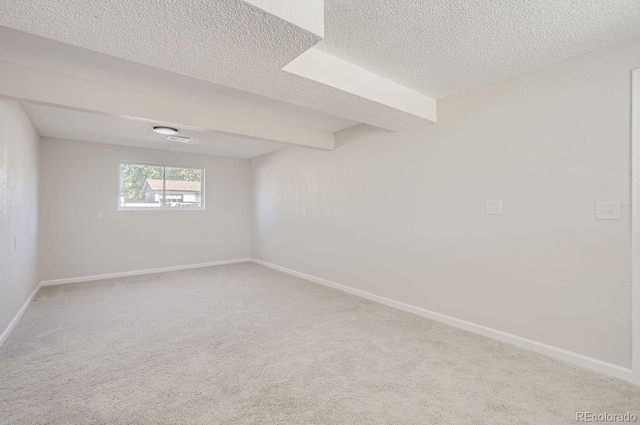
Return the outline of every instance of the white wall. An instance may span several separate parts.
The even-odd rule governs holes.
[[[41,255],[41,281],[200,263],[250,257],[250,164],[247,160],[114,145],[43,138],[41,146],[40,243]],[[118,199],[118,165],[120,161],[139,161],[205,169],[206,211],[117,211]],[[104,212],[104,220],[97,220],[98,211]]]
[[[284,267],[625,367],[631,367],[630,282],[630,73],[640,65],[640,38],[439,101],[439,123],[410,131],[394,133],[361,126],[337,134],[337,150],[329,152],[293,147],[252,160],[255,210],[252,222],[253,257]],[[621,201],[624,210],[620,221],[594,221],[594,201]],[[485,215],[486,199],[504,200],[503,216]]]
[[[38,285],[37,272],[38,156],[39,135],[18,103],[0,99],[0,333],[4,331]]]

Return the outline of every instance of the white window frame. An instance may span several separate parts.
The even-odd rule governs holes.
[[[118,185],[117,208],[117,212],[139,212],[143,211],[147,212],[168,211],[204,211],[206,207],[205,202],[206,197],[205,194],[205,169],[199,167],[179,165],[171,165],[163,163],[152,163],[148,162],[123,160],[118,162],[118,168],[117,172],[118,176]],[[164,178],[164,169],[169,168],[186,168],[200,170],[201,176],[200,207],[189,207],[185,208],[165,206],[155,207],[125,207],[121,206],[121,167],[123,164],[159,167],[163,167],[163,197],[166,193],[166,186]]]

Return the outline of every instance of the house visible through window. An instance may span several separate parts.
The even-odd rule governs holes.
[[[172,209],[176,208],[193,210],[204,209],[203,183],[204,179],[204,169],[173,167],[159,165],[128,163],[122,162],[119,168],[119,210]]]

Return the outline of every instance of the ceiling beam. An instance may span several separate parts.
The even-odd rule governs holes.
[[[102,113],[117,116],[127,116],[221,132],[246,137],[286,143],[296,145],[330,150],[334,148],[334,133],[264,118],[238,112],[161,96],[108,84],[96,82],[0,61],[0,96],[39,103]]]
[[[284,67],[284,71],[301,76],[378,103],[433,122],[437,121],[437,100],[422,94],[327,53],[315,48],[310,48]]]

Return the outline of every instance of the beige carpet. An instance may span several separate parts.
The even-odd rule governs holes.
[[[635,413],[640,416],[640,387],[330,289],[251,263],[43,288],[0,351],[0,424],[475,424],[574,424],[576,411]]]

